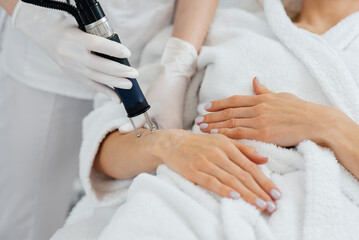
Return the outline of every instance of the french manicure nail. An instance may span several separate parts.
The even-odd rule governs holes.
[[[201,117],[197,117],[195,120],[195,123],[198,124],[203,122],[204,121],[204,117],[203,116],[199,116]]]
[[[235,200],[236,200],[240,199],[241,195],[237,192],[236,191],[232,191],[231,193],[230,191],[230,197]]]
[[[200,129],[205,129],[209,126],[208,125],[207,123],[203,123],[201,124],[200,125]]]
[[[281,198],[281,194],[278,190],[274,189],[272,189],[271,191],[270,189],[270,194],[273,198],[277,200]]]
[[[261,199],[260,198],[256,198],[255,200],[255,204],[260,208],[266,208],[267,207],[267,203]]]
[[[269,212],[273,212],[276,208],[275,204],[271,203],[273,202],[267,201],[267,209]]]
[[[217,129],[213,129],[209,132],[212,134],[216,134],[220,131]]]
[[[207,103],[204,107],[205,110],[209,110],[212,106],[212,103]]]

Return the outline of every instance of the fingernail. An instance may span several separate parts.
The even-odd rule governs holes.
[[[197,117],[195,120],[195,123],[198,124],[203,122],[204,121],[204,117],[203,116],[199,116],[201,117]]]
[[[258,199],[255,199],[255,204],[260,208],[266,208],[267,207],[267,203],[261,199],[260,198],[256,198]]]
[[[238,192],[234,191],[231,191],[233,192],[230,192],[230,197],[235,200],[237,200],[241,198],[241,196]]]
[[[256,76],[255,79],[256,77],[256,81],[260,84],[262,84],[261,80],[260,82],[260,77]]]
[[[212,134],[216,134],[220,131],[217,129],[213,129],[209,132]]]
[[[273,202],[267,201],[267,209],[269,212],[273,212],[276,208],[275,204],[271,203]]]
[[[207,110],[211,109],[212,105],[212,103],[207,103],[204,107],[205,110]]]
[[[201,124],[200,125],[200,129],[205,129],[209,126],[208,125],[207,123],[203,123]]]
[[[281,198],[281,194],[278,190],[274,189],[272,189],[271,191],[270,189],[270,194],[273,198],[277,200]]]

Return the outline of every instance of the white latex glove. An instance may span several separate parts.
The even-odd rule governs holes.
[[[98,36],[88,34],[80,30],[77,25],[72,16],[66,14],[55,10],[47,9],[22,2],[20,0],[15,8],[12,19],[14,28],[22,32],[47,52],[47,53],[61,68],[67,75],[74,79],[79,80],[88,85],[94,89],[107,95],[116,101],[120,101],[120,99],[111,87],[127,89],[132,88],[132,83],[127,78],[135,78],[139,75],[135,69],[95,55],[89,51],[93,51],[120,58],[128,58],[131,54],[129,50],[123,45]]]
[[[146,93],[146,98],[151,107],[149,114],[151,118],[156,122],[160,129],[181,129],[183,126],[183,122],[184,100],[190,81],[196,70],[198,54],[194,46],[187,42],[177,38],[170,38],[167,43],[161,60],[162,69],[157,79],[151,85]],[[127,123],[119,128],[120,132],[125,133],[133,130],[131,123]],[[133,119],[137,128],[144,126],[145,120],[141,117]]]

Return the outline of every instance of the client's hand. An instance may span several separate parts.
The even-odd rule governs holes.
[[[160,159],[170,168],[190,181],[214,192],[222,196],[237,199],[241,197],[249,203],[255,206],[260,210],[266,210],[270,213],[274,211],[276,207],[273,201],[280,198],[280,193],[274,183],[266,177],[257,164],[267,163],[267,159],[258,155],[254,148],[250,147],[221,135],[209,135],[195,134],[179,130],[169,130],[166,137],[156,144],[153,150],[153,154]]]
[[[293,146],[299,144],[302,140],[310,139],[321,145],[320,133],[326,128],[328,122],[335,121],[338,115],[338,111],[333,107],[321,105],[305,101],[292,94],[286,93],[274,93],[270,91],[255,78],[253,81],[254,90],[257,96],[241,96],[237,95],[224,99],[214,101],[206,105],[206,111],[214,112],[201,117],[197,117],[196,122],[200,127],[203,132],[214,133],[220,133],[234,139],[252,139],[276,144],[282,146]]]

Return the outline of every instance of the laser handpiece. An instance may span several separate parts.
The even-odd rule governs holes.
[[[114,31],[105,14],[102,8],[97,0],[75,0],[76,6],[55,0],[21,0],[25,2],[43,7],[65,11],[75,17],[80,29],[88,33],[109,39],[109,40],[121,43],[118,35]],[[132,119],[137,116],[143,114],[152,134],[157,128],[156,124],[152,122],[147,112],[150,108],[150,107],[142,92],[136,79],[132,78],[128,79],[132,82],[132,88],[128,90],[125,89],[113,88],[122,101],[132,125],[136,132],[137,138],[141,136]],[[122,58],[118,58],[99,53],[93,52],[94,54],[125,65],[130,66],[128,59]]]
[[[104,13],[102,8],[97,0],[75,0],[78,11],[84,25],[86,32],[95,35],[109,39],[109,40],[121,43],[118,35],[114,31],[112,27]],[[138,137],[142,136],[137,129],[132,119],[134,117],[144,114],[146,121],[149,126],[152,134],[157,127],[151,120],[147,112],[151,108],[144,96],[142,92],[136,79],[131,78],[129,79],[133,85],[130,90],[116,88],[114,89],[121,99],[123,103],[129,118],[135,130]],[[103,54],[97,53],[93,53],[99,56],[112,60],[125,65],[130,66],[128,59],[124,58],[117,58]]]

